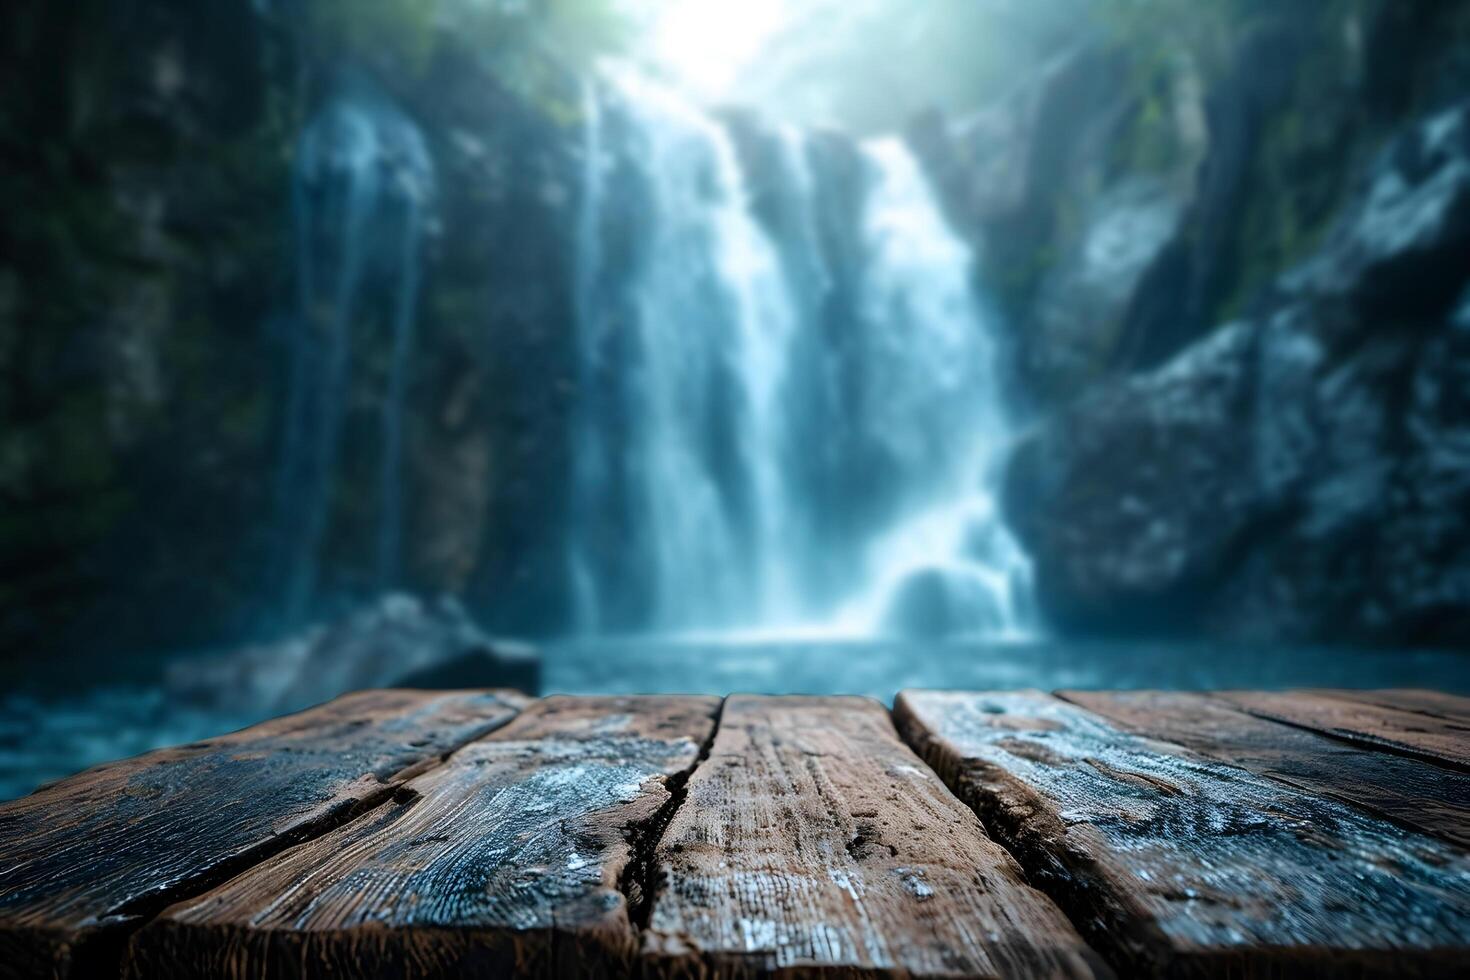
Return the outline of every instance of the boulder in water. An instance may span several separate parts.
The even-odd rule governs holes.
[[[884,618],[884,632],[911,637],[933,639],[983,631],[993,632],[1001,629],[1007,621],[996,590],[969,569],[927,568],[911,573],[895,590]]]
[[[401,594],[391,594],[336,621],[310,628],[285,639],[219,654],[178,661],[167,670],[165,685],[172,699],[236,718],[255,718],[295,711],[354,690],[385,687],[496,686],[516,687],[533,694],[539,686],[539,664],[533,649],[490,639],[477,628],[457,601],[445,598],[429,601]]]
[[[401,677],[392,683],[391,687],[420,690],[452,690],[490,688],[506,688],[532,693],[539,691],[541,666],[539,656],[533,648],[524,645],[501,642],[492,647],[487,646],[468,650],[454,658],[430,665]]]

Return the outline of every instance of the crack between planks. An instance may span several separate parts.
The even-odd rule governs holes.
[[[443,766],[454,754],[505,727],[525,710],[519,706],[513,715],[497,724],[482,726],[450,746],[390,775],[381,787],[361,797],[345,801],[319,817],[268,838],[232,856],[207,867],[173,884],[115,906],[99,920],[95,928],[78,940],[70,955],[69,975],[75,977],[120,976],[128,942],[131,937],[171,905],[202,895],[215,887],[298,846],[317,839],[393,802],[407,809],[419,801],[421,795],[405,783]]]
[[[665,787],[670,796],[649,820],[625,827],[625,838],[630,848],[630,859],[618,878],[617,887],[625,898],[628,920],[638,938],[647,930],[659,888],[656,853],[671,820],[687,799],[689,781],[710,755],[719,732],[728,698],[722,699],[715,713],[710,731],[693,763],[685,769],[668,777]]]
[[[900,738],[931,772],[945,785],[960,804],[975,814],[988,838],[1012,858],[1027,885],[1048,898],[1074,928],[1093,957],[1118,977],[1133,977],[1149,970],[1138,955],[1151,944],[1158,946],[1163,937],[1150,935],[1147,929],[1142,936],[1117,935],[1099,918],[1102,907],[1089,905],[1084,898],[1091,889],[1071,869],[1038,846],[1028,846],[1004,826],[997,814],[1005,809],[1004,804],[989,794],[982,808],[978,789],[976,803],[966,798],[962,765],[944,763],[935,737],[928,732],[906,706],[896,701],[889,715]],[[1030,795],[1030,787],[996,766],[996,772],[1013,781],[1018,792]]]
[[[1275,714],[1259,711],[1221,699],[1226,704],[1252,717],[1314,734],[1362,749],[1409,759],[1444,770],[1470,776],[1470,766],[1435,754],[1429,751],[1421,750],[1386,739],[1345,729],[1331,728],[1293,721]]]
[[[1406,704],[1371,698],[1359,698],[1347,696],[1342,691],[1333,689],[1319,689],[1311,691],[1316,695],[1345,705],[1355,706],[1364,705],[1431,718],[1437,721],[1462,728],[1470,724],[1470,719],[1425,706],[1411,706]]]

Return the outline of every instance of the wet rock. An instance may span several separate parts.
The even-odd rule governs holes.
[[[1049,234],[1060,203],[1058,189],[1084,187],[1102,168],[1106,150],[1132,110],[1132,94],[1123,82],[1128,68],[1123,58],[1105,46],[1085,44],[1061,53],[999,103],[945,128],[937,114],[919,118],[910,128],[909,139],[930,170],[938,190],[959,225],[980,230],[998,248],[1032,244]],[[996,232],[1003,228],[1023,233],[1024,243],[1004,242]]]
[[[519,687],[535,692],[540,674],[535,652],[522,646],[493,640],[480,631],[457,601],[448,598],[426,601],[404,595],[390,595],[335,622],[315,626],[282,640],[175,662],[166,672],[165,689],[170,697],[180,703],[231,717],[266,717],[300,709],[352,691],[382,687],[493,686]]]
[[[1048,401],[1062,401],[1081,386],[1094,380],[1100,368],[1110,364],[1125,335],[1126,324],[1146,276],[1178,235],[1185,204],[1177,188],[1159,177],[1141,176],[1123,181],[1091,203],[1081,234],[1043,279],[1027,325],[1022,372]]]
[[[1005,616],[998,604],[1001,591],[978,577],[981,573],[970,567],[960,568],[929,568],[914,572],[900,584],[891,600],[884,621],[884,631],[894,635],[930,639],[996,630],[1005,622]]]
[[[417,375],[408,403],[405,586],[421,594],[451,593],[462,598],[495,632],[543,636],[571,618],[560,532],[568,506],[569,441],[566,437],[577,395],[574,270],[568,232],[576,206],[567,189],[576,187],[583,164],[581,126],[568,125],[507,89],[472,45],[445,44],[404,101],[424,128],[440,170],[442,227],[427,262]],[[350,552],[339,561],[339,576],[349,583],[354,564]],[[569,79],[565,104],[576,105],[577,91]]]
[[[1253,639],[1455,644],[1470,641],[1470,343],[1465,299],[1470,267],[1448,256],[1468,254],[1470,223],[1462,182],[1470,171],[1469,104],[1415,123],[1372,163],[1334,230],[1314,256],[1281,282],[1266,310],[1222,327],[1157,370],[1092,393],[1027,439],[1017,451],[1008,479],[1006,508],[1035,562],[1041,605],[1059,627],[1080,632],[1192,633]]]
[[[1253,470],[1250,442],[1231,437],[1243,405],[1248,403],[1251,324],[1237,323],[1227,327],[1153,376],[1137,379],[1089,397],[1020,446],[1007,475],[1007,508],[1016,531],[1036,563],[1037,584],[1046,613],[1062,626],[1083,630],[1119,628],[1156,610],[1178,614],[1170,603],[1220,562],[1256,516],[1258,501],[1252,484],[1236,478]]]
[[[208,644],[250,617],[260,572],[252,558],[265,489],[261,478],[275,380],[262,328],[277,289],[286,155],[276,85],[294,63],[282,37],[262,29],[248,4],[190,5],[166,0],[61,6],[26,1],[4,7],[0,86],[10,95],[0,113],[1,210],[9,217],[0,235],[2,320],[16,323],[8,368],[0,370],[0,482],[7,495],[7,516],[0,520],[0,549],[10,570],[0,596],[0,651],[0,672],[7,681],[74,686],[78,672],[95,680],[142,679],[156,669],[160,652]]]
[[[506,688],[527,692],[539,691],[541,686],[541,666],[539,656],[532,647],[502,641],[493,647],[477,648],[450,660],[431,665],[398,678],[391,686],[398,688],[422,690],[456,690],[494,688]]]
[[[1229,69],[1207,94],[1204,105],[1209,149],[1201,164],[1193,197],[1189,241],[1183,244],[1185,256],[1174,304],[1168,311],[1174,322],[1152,322],[1140,343],[1139,364],[1157,366],[1210,326],[1210,317],[1228,289],[1241,274],[1238,247],[1249,211],[1250,196],[1264,191],[1255,180],[1255,163],[1265,154],[1268,131],[1273,116],[1292,93],[1303,51],[1313,38],[1312,13],[1291,10],[1248,29],[1231,56]]]
[[[1457,297],[1470,251],[1470,103],[1435,114],[1386,148],[1368,175],[1358,203],[1341,221],[1327,247],[1286,279],[1285,286],[1292,291],[1347,298],[1369,313],[1439,313]]]
[[[1124,52],[1091,42],[1064,52],[998,102],[966,118],[950,121],[935,111],[918,117],[906,134],[924,164],[952,222],[973,240],[981,257],[981,279],[1011,323],[1010,354],[1024,399],[1044,407],[1065,404],[1085,385],[1128,364],[1144,346],[1139,333],[1179,305],[1180,265],[1186,251],[1181,224],[1192,211],[1194,173],[1206,145],[1198,73],[1181,63],[1167,92],[1139,86]]]

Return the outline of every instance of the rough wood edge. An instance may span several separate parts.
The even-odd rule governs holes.
[[[415,691],[420,694],[491,694],[511,711],[504,718],[478,727],[468,736],[387,777],[382,787],[355,799],[343,800],[326,812],[208,866],[169,886],[130,900],[81,930],[0,927],[0,980],[25,980],[43,975],[59,980],[120,975],[129,941],[134,934],[172,904],[196,897],[237,875],[293,847],[326,834],[360,816],[392,801],[406,780],[432,770],[458,750],[481,739],[512,721],[538,699],[510,689],[470,689],[447,691]],[[396,689],[385,688],[350,692],[316,705],[200,741],[234,741],[250,733],[275,734],[308,714],[336,704]],[[184,746],[173,746],[101,764],[38,788],[31,797],[57,790],[72,780]]]
[[[1007,827],[1000,818],[1001,807],[991,804],[975,785],[975,775],[965,770],[966,760],[920,721],[908,695],[921,692],[902,691],[895,697],[892,714],[899,735],[942,780],[957,798],[976,813],[989,836],[1010,853],[1033,885],[1054,900],[1086,941],[1120,977],[1166,975],[1166,963],[1159,958],[1170,947],[1166,936],[1141,909],[1114,904],[1101,911],[1096,900],[1110,901],[1118,896],[1099,895],[1043,846],[1027,846],[1027,837],[1058,836],[1066,832],[1063,826],[1048,827],[1041,819],[1028,835],[1017,834],[1021,827]],[[1034,814],[1046,813],[1045,801],[1029,785],[997,767],[984,764],[991,778],[1004,782],[1018,801],[1035,801],[1027,808]],[[1033,689],[1022,693],[1049,696],[1046,692]]]
[[[772,949],[745,950],[706,945],[680,928],[667,931],[642,923],[641,978],[739,978],[780,977],[784,980],[832,978],[872,980],[1012,976],[1090,976],[1105,980],[1116,976],[1107,961],[1075,930],[1075,925],[1046,893],[1034,887],[1012,854],[971,818],[973,811],[964,801],[954,797],[938,774],[909,745],[898,730],[892,710],[873,698],[850,695],[730,695],[722,709],[726,714],[731,701],[745,702],[736,706],[758,716],[790,713],[793,718],[811,710],[871,708],[870,720],[887,744],[891,742],[893,757],[883,756],[882,765],[909,768],[914,774],[927,770],[935,800],[947,800],[981,842],[994,850],[995,865],[970,864],[971,873],[1005,878],[1019,906],[1025,896],[1056,917],[1049,923],[1059,929],[1053,937],[1058,962],[1048,966],[1040,958],[1027,968],[1004,964],[1008,957],[1002,954],[994,972],[968,973],[954,966],[923,968],[898,962],[883,966],[800,957],[782,964],[774,963]],[[679,870],[671,867],[665,854],[655,906],[679,891]],[[1025,945],[1005,945],[997,934],[987,940],[973,940],[978,949],[994,944],[987,954],[1000,950],[1019,957]],[[874,817],[871,807],[880,799],[878,795],[850,801],[859,817]],[[801,739],[799,726],[788,733],[777,728],[772,737],[773,746],[788,745]],[[866,839],[861,829],[858,836],[846,842],[847,852],[860,864],[864,861],[853,852]],[[854,759],[871,758],[861,750],[863,730],[853,732]],[[720,756],[713,738],[706,754],[720,762],[748,756]],[[883,830],[868,830],[881,849]],[[1049,949],[1047,942],[1036,941],[1028,948],[1038,951]],[[901,942],[890,951],[900,961],[905,947]],[[686,841],[675,843],[676,850],[689,846]],[[1041,939],[1036,932],[1026,932],[1031,939]]]
[[[1324,688],[1320,689],[1307,689],[1307,693],[1349,702],[1405,711],[1460,723],[1470,723],[1470,698],[1430,689],[1414,688],[1348,689]]]
[[[610,884],[624,899],[619,906],[605,910],[597,922],[580,921],[578,931],[566,930],[558,914],[553,926],[522,930],[479,926],[430,926],[386,927],[377,922],[323,930],[254,929],[235,923],[201,925],[174,921],[166,907],[124,939],[119,974],[125,980],[149,980],[158,975],[157,964],[137,955],[140,942],[155,945],[170,933],[197,942],[203,929],[209,949],[219,949],[219,964],[227,964],[226,950],[249,950],[251,966],[202,967],[196,962],[166,976],[220,975],[242,980],[253,977],[318,975],[304,972],[305,964],[330,961],[349,936],[359,960],[348,975],[440,978],[466,976],[637,977],[638,954],[657,868],[651,859],[671,818],[685,799],[688,780],[708,756],[718,731],[726,699],[708,695],[661,695],[555,696],[532,700],[540,704],[650,700],[701,702],[708,707],[709,728],[702,740],[688,738],[699,746],[684,769],[648,777],[663,798],[648,816],[628,822],[618,829],[627,847],[627,862]],[[407,778],[379,807],[362,810],[325,830],[327,834],[358,819],[380,819],[389,827],[422,798]],[[437,764],[412,772],[414,778],[454,763],[455,753],[501,739],[529,743],[556,736],[506,731],[515,719],[442,754]],[[208,898],[208,890],[180,900],[185,903]],[[309,845],[314,838],[296,842],[293,847]]]
[[[893,717],[901,736],[966,805],[973,807],[990,836],[1012,853],[1031,881],[1058,904],[1084,938],[1123,977],[1191,978],[1236,977],[1446,977],[1458,974],[1445,965],[1462,960],[1464,948],[1434,945],[1415,949],[1416,960],[1404,960],[1405,949],[1329,949],[1313,946],[1200,950],[1184,956],[1172,952],[1170,940],[1143,910],[1131,907],[1128,895],[1102,894],[1042,844],[1046,839],[1066,833],[1062,825],[1048,827],[1041,796],[1026,783],[1000,768],[980,760],[966,758],[921,722],[907,695],[931,692],[901,691],[894,700]],[[1015,796],[1007,808],[977,790],[974,774],[965,767],[975,766]],[[1064,700],[1046,691],[1033,690],[1005,692]],[[1025,819],[1000,820],[1004,811],[1031,811]],[[1195,754],[1170,742],[1160,742],[1187,756]],[[1097,859],[1070,852],[1085,865]],[[980,695],[984,692],[945,692]],[[1080,711],[1087,709],[1064,702]]]

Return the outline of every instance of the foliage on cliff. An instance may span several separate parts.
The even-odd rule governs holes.
[[[566,77],[583,72],[598,58],[621,49],[627,43],[630,24],[615,0],[294,0],[299,7],[286,9],[314,63],[329,65],[352,63],[373,67],[384,79],[421,79],[446,45],[474,53],[505,87],[553,112],[566,113]]]
[[[1156,58],[1141,41],[1155,28],[1174,38],[1169,23],[1119,27],[1117,46],[1144,87],[1197,76],[1206,141],[1175,236],[1147,259],[1118,307],[1076,302],[1086,291],[1047,291],[1055,278],[1088,281],[1088,261],[1047,271],[1035,300],[1022,301],[1021,359],[1050,417],[1019,448],[1010,470],[1009,511],[1036,564],[1041,604],[1063,631],[1397,644],[1463,645],[1470,595],[1464,414],[1466,243],[1470,240],[1469,3],[1335,2],[1241,6],[1218,47],[1168,48]],[[1087,243],[1125,211],[1104,192],[1096,219],[1042,242],[1065,256],[1088,255]],[[1188,17],[1201,6],[1168,0],[1116,0],[1114,11]],[[1148,135],[1137,123],[1113,133],[1120,177],[1141,171],[1129,144]],[[1089,348],[1100,324],[1115,314],[1125,321],[1118,345]],[[1091,349],[1084,365],[1058,355]]]

